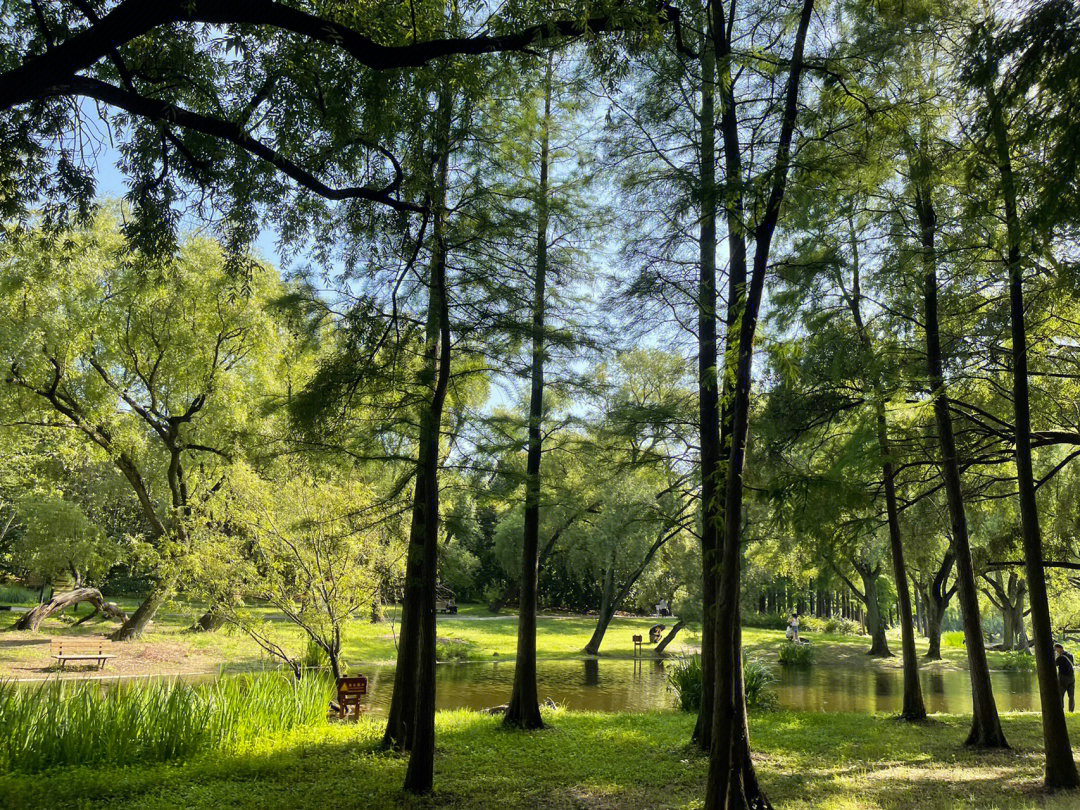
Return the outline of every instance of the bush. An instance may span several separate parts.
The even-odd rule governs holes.
[[[702,679],[701,658],[698,653],[677,660],[669,669],[668,676],[669,688],[675,693],[681,710],[688,712],[696,712],[701,708],[702,690]],[[771,686],[775,679],[772,670],[759,660],[744,655],[743,667],[746,702],[750,710],[762,710],[774,707],[778,698]]]
[[[330,661],[329,656],[323,647],[313,640],[309,638],[305,652],[300,661],[301,667],[305,669],[322,670],[326,670],[330,669]]]
[[[742,621],[743,626],[761,629],[774,629],[785,630],[787,627],[787,616],[777,613],[770,613],[764,614],[753,612],[743,614]]]
[[[57,766],[119,764],[176,760],[201,752],[227,749],[249,740],[279,734],[295,727],[325,720],[331,688],[328,678],[308,675],[299,681],[283,672],[220,678],[210,683],[193,685],[179,681],[124,683],[111,687],[85,682],[52,681],[33,687],[0,682],[0,772],[15,770],[34,772]]]
[[[790,641],[786,641],[781,646],[779,652],[779,663],[792,666],[807,666],[811,664],[815,656],[815,650],[811,645],[795,643]]]
[[[702,696],[702,679],[701,658],[699,654],[695,654],[678,659],[669,669],[668,676],[669,688],[675,693],[681,710],[687,712],[696,712],[700,709]]]
[[[825,621],[824,626],[824,632],[832,634],[843,635],[856,635],[860,633],[861,629],[861,625],[853,620],[836,617],[832,617]]]
[[[1030,671],[1035,669],[1036,665],[1034,656],[1027,652],[1020,650],[1008,651],[1003,653],[1002,669],[1013,671]]]
[[[965,637],[963,631],[952,631],[950,632],[943,633],[941,637],[942,645],[946,647],[961,648],[965,648]]]
[[[772,686],[776,678],[771,668],[757,658],[744,657],[743,667],[745,696],[748,709],[753,710],[769,710],[776,706],[778,697]]]
[[[438,661],[463,661],[472,659],[476,657],[475,646],[473,642],[462,639],[451,639],[441,638],[437,640],[437,648],[436,655]]]
[[[39,590],[32,590],[21,586],[8,584],[10,585],[0,585],[0,604],[13,605],[30,605],[37,604],[40,592]]]
[[[800,633],[808,632],[813,633],[822,632],[824,629],[824,620],[813,616],[800,616]]]

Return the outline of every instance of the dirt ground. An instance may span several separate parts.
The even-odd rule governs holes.
[[[112,657],[100,672],[95,661],[87,665],[67,664],[62,671],[51,656],[51,641],[39,633],[9,631],[0,635],[0,680],[38,680],[62,678],[111,677],[186,675],[217,672],[223,661],[222,657],[209,650],[194,650],[181,643],[157,640],[150,642],[130,642],[116,646]],[[103,636],[88,636],[84,638],[103,638]]]

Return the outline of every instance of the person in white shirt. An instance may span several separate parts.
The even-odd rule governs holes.
[[[796,643],[800,643],[799,633],[800,623],[800,618],[798,613],[796,610],[788,620],[788,627],[787,638]]]

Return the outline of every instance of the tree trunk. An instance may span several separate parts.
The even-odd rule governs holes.
[[[883,657],[891,657],[892,653],[889,649],[885,632],[885,623],[879,606],[877,583],[880,573],[880,566],[874,569],[866,568],[857,568],[863,582],[863,596],[866,609],[866,626],[872,640],[871,647],[868,654],[872,656]]]
[[[904,677],[904,694],[901,718],[911,721],[920,721],[927,717],[920,684],[917,653],[915,645],[915,627],[899,522],[899,511],[896,498],[894,470],[891,458],[884,403],[879,401],[877,420],[878,442],[883,458],[882,466],[885,483],[886,501],[894,577],[897,593],[901,628],[902,658]]]
[[[616,610],[614,594],[615,587],[614,582],[614,572],[615,564],[613,556],[605,573],[601,593],[601,600],[599,608],[597,625],[590,639],[584,648],[583,653],[590,655],[598,655],[603,638]]]
[[[704,628],[701,647],[702,687],[701,702],[692,738],[702,750],[708,751],[711,738],[715,655],[713,634],[707,630],[714,625],[717,593],[717,569],[721,516],[722,466],[717,329],[716,235],[717,191],[715,179],[715,108],[714,104],[715,56],[707,35],[703,42],[701,62],[702,73],[699,121],[699,184],[700,206],[698,321],[698,372],[701,485],[702,615]]]
[[[923,590],[922,597],[928,642],[927,660],[941,660],[940,648],[943,617],[956,587],[948,588],[948,579],[951,574],[955,557],[950,549],[945,555],[942,563],[928,587]]]
[[[753,232],[754,246],[753,269],[747,285],[746,233],[744,229],[745,206],[741,186],[744,181],[739,119],[735,103],[735,77],[732,71],[732,36],[722,3],[710,3],[717,68],[726,177],[723,209],[728,230],[729,284],[736,294],[729,297],[728,328],[724,358],[725,377],[733,369],[731,391],[731,428],[724,491],[723,525],[715,629],[716,636],[713,723],[705,801],[705,810],[766,810],[772,807],[759,784],[750,753],[742,669],[740,613],[743,478],[750,414],[754,339],[770,254],[771,242],[778,222],[788,175],[791,143],[798,114],[798,98],[803,66],[803,50],[813,10],[813,0],[804,0],[793,45],[768,198],[760,220]]]
[[[435,592],[437,583],[438,499],[439,450],[442,412],[450,373],[450,329],[447,296],[445,222],[452,96],[448,82],[444,81],[440,94],[435,140],[437,165],[432,207],[432,232],[433,252],[428,283],[429,294],[421,384],[430,391],[430,400],[419,416],[418,463],[406,573],[406,593],[394,691],[384,743],[411,751],[403,789],[419,795],[431,791],[433,777],[436,644]],[[400,706],[394,707],[401,689]]]
[[[1075,788],[1080,784],[1065,720],[1052,648],[1053,638],[1044,571],[1041,533],[1039,525],[1030,440],[1031,431],[1028,377],[1028,360],[1023,292],[1020,221],[1006,127],[1000,100],[992,86],[987,89],[1005,212],[1008,251],[1006,261],[1009,276],[1013,371],[1013,394],[1015,418],[1015,451],[1025,565],[1031,604],[1032,625],[1041,704],[1046,764],[1044,785],[1050,789]]]
[[[84,587],[53,594],[48,602],[41,603],[21,616],[12,629],[37,631],[44,620],[82,602],[88,602],[94,606],[95,612],[84,618],[79,623],[100,612],[112,618],[127,622],[128,616],[114,604],[105,602],[99,590],[95,588]]]
[[[904,674],[904,697],[901,718],[914,721],[925,719],[926,715],[919,678],[914,636],[915,632],[900,528],[894,470],[889,439],[884,392],[879,382],[874,380],[876,436],[881,460],[894,579],[897,591],[901,625],[903,670]],[[857,331],[865,349],[872,350],[871,340],[861,315],[861,292],[858,244],[853,221],[849,219],[853,260],[853,282],[849,300]],[[875,638],[870,654],[889,654],[883,631],[881,637],[884,653],[873,651],[879,641]]]
[[[677,622],[665,636],[657,645],[654,651],[654,655],[659,656],[663,655],[667,647],[674,639],[681,629],[685,627],[687,623],[686,620],[680,618]]]
[[[210,608],[201,616],[187,630],[187,632],[195,633],[202,632],[215,632],[221,628],[226,622],[225,616],[221,613],[212,608]]]
[[[126,641],[135,639],[141,636],[156,614],[161,605],[171,596],[174,584],[172,580],[166,580],[156,584],[149,594],[138,607],[135,612],[129,616],[120,628],[109,636],[113,641]]]
[[[966,744],[979,747],[1008,747],[1001,727],[990,680],[980,617],[974,571],[971,556],[959,466],[943,373],[943,361],[939,334],[935,238],[936,234],[936,216],[924,177],[916,180],[916,208],[919,219],[924,277],[925,323],[928,375],[938,436],[942,477],[948,503],[954,555],[956,559],[958,587],[972,687],[973,710],[972,725]]]
[[[536,255],[532,317],[532,372],[529,414],[527,463],[525,487],[524,533],[517,647],[514,682],[503,724],[526,729],[538,729],[543,727],[539,706],[536,667],[537,594],[543,405],[545,348],[544,343],[548,228],[548,177],[550,118],[552,91],[552,56],[549,52],[546,66],[544,85],[544,116],[541,123],[541,139],[539,177],[536,202],[537,214]]]

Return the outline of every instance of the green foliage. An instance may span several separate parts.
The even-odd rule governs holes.
[[[313,639],[308,637],[306,648],[303,655],[300,660],[300,665],[303,670],[325,670],[329,668],[330,664],[329,658],[326,650]]]
[[[823,630],[826,633],[841,635],[858,635],[861,631],[861,626],[858,622],[848,619],[836,617],[832,617],[824,621]]]
[[[29,605],[38,603],[39,591],[29,589],[16,585],[0,585],[0,604],[15,605]]]
[[[824,631],[825,621],[817,617],[811,616],[800,616],[800,633],[818,633]]]
[[[17,567],[46,581],[51,581],[57,577],[75,575],[79,581],[98,578],[121,557],[121,546],[105,537],[100,528],[93,524],[78,505],[58,495],[49,493],[33,493],[25,496],[18,502],[16,512],[24,530],[14,544],[11,558]]]
[[[766,710],[775,708],[779,698],[771,685],[777,680],[774,672],[764,661],[756,657],[744,656],[743,672],[744,676],[744,690],[748,710]]]
[[[785,641],[779,648],[778,660],[781,664],[789,666],[809,666],[813,661],[815,657],[815,651],[811,644],[797,643],[789,641]]]
[[[9,682],[0,684],[0,771],[16,770],[34,772],[64,765],[111,765],[134,762],[165,762],[205,752],[228,750],[248,741],[325,719],[330,689],[327,679],[309,675],[298,681],[280,672],[219,678],[210,683],[190,685],[182,681],[134,682],[105,686],[96,683],[55,681],[32,687]]]
[[[700,709],[702,697],[702,672],[700,655],[696,654],[679,659],[669,666],[668,676],[669,688],[675,693],[680,709],[686,712],[696,712]]]
[[[438,661],[466,661],[480,657],[474,642],[459,638],[438,638],[437,643],[436,656]]]
[[[696,712],[700,709],[702,697],[702,672],[700,655],[696,654],[679,659],[669,666],[668,673],[669,688],[675,695],[681,710],[687,712]],[[774,708],[778,698],[772,686],[776,679],[771,669],[760,658],[744,655],[743,662],[744,685],[747,707],[751,710],[764,710]]]
[[[942,646],[954,648],[965,648],[965,636],[963,631],[951,631],[942,633],[941,640]]]
[[[1005,651],[1001,657],[1001,668],[1010,671],[1032,671],[1036,668],[1035,657],[1031,654],[1021,650]]]
[[[786,630],[788,617],[780,613],[772,614],[764,613],[748,612],[743,615],[743,626],[763,629]]]

